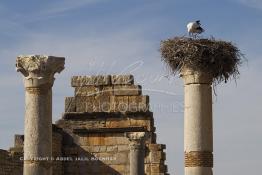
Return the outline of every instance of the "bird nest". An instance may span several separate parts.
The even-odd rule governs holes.
[[[223,41],[219,40],[215,40],[214,38],[208,39],[194,39],[186,37],[174,37],[176,38],[161,41],[161,48],[160,48],[162,59],[167,65],[170,71],[174,74],[181,73],[182,69],[186,67],[192,68],[194,70],[198,70],[205,73],[212,75],[214,81],[217,85],[221,82],[227,82],[231,78],[237,79],[239,73],[239,69],[238,69],[242,62],[244,56],[236,46],[230,42]]]

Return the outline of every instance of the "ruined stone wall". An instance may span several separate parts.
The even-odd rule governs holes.
[[[65,102],[65,112],[62,118],[56,123],[58,127],[62,128],[64,132],[63,139],[63,152],[65,157],[73,158],[72,160],[64,161],[64,175],[80,175],[84,174],[101,175],[129,175],[129,141],[124,134],[127,132],[148,132],[149,136],[146,141],[145,168],[146,175],[162,175],[167,174],[167,168],[165,164],[165,152],[164,154],[165,145],[156,143],[156,138],[153,115],[149,110],[149,97],[142,94],[141,86],[135,85],[133,76],[129,75],[109,76],[76,76],[72,78],[71,86],[75,88],[74,97],[66,97]]]
[[[63,156],[62,149],[62,138],[63,140],[62,133],[62,129],[59,128],[54,125],[53,124],[52,131],[53,129],[52,138],[52,156],[54,159],[52,163],[52,168],[53,166],[52,172],[53,170],[53,175],[63,175],[63,163],[59,160],[57,160],[58,157],[62,157]]]
[[[11,147],[8,151],[4,150],[0,150],[0,175],[22,175],[23,173],[23,154],[24,136],[22,135],[15,135],[14,143],[14,147]],[[54,158],[58,157],[62,157],[62,136],[61,134],[62,130],[53,125],[52,143],[52,147],[53,151],[52,153]],[[55,161],[54,159],[53,164],[53,175],[63,175],[63,163],[60,161]]]
[[[134,77],[130,75],[109,76],[76,76],[72,78],[71,86],[75,88],[74,97],[66,97],[65,102],[65,112],[62,117],[53,127],[52,154],[55,159],[53,162],[53,175],[129,175],[130,163],[130,150],[129,146],[130,142],[125,134],[128,132],[147,132],[149,135],[145,141],[146,146],[145,161],[145,171],[146,175],[168,175],[165,163],[165,145],[157,143],[154,122],[153,113],[149,111],[149,97],[146,95],[142,95],[142,87],[139,85],[134,85]],[[23,135],[16,135],[14,146],[8,151],[0,150],[0,175],[21,175],[23,171],[23,163],[20,159],[23,155],[23,147],[24,139]]]
[[[0,175],[21,175],[22,169],[22,164],[20,160],[20,154],[12,153],[8,151],[4,150],[0,150]]]
[[[14,140],[14,147],[10,148],[10,150],[0,150],[0,175],[21,175],[23,171],[23,159],[22,161],[23,155],[23,136],[21,135],[15,135]]]

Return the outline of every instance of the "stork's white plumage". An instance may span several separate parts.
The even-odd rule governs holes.
[[[189,36],[195,36],[195,38],[197,34],[200,34],[205,31],[204,30],[201,26],[200,21],[200,20],[197,21],[188,23],[187,25],[187,29],[189,34]]]

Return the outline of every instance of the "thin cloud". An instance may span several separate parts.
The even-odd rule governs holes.
[[[62,0],[64,1],[60,1],[48,3],[44,4],[41,8],[36,11],[35,9],[31,10],[30,13],[20,13],[12,11],[12,13],[9,13],[10,9],[0,4],[0,13],[8,14],[10,16],[8,21],[6,20],[4,15],[3,21],[4,19],[6,24],[11,23],[13,27],[14,25],[23,27],[23,24],[35,22],[45,20],[59,16],[67,15],[67,13],[73,10],[74,10],[85,7],[100,3],[106,2],[109,0],[79,0],[75,1],[71,0]]]
[[[85,6],[90,5],[107,1],[108,0],[76,0],[78,1],[70,0],[63,0],[65,1],[61,1],[54,3],[48,4],[50,5],[46,7],[45,10],[42,11],[41,14],[50,16],[54,15],[59,14],[70,11],[70,10],[74,10],[78,8],[84,7]]]
[[[106,0],[77,1],[75,2],[67,0],[43,5],[39,8],[24,14],[20,14],[11,8],[6,10],[7,15],[2,15],[1,20],[11,15],[13,20],[6,20],[0,28],[1,33],[7,33],[18,36],[12,46],[6,45],[3,38],[3,45],[0,49],[0,70],[1,74],[0,93],[1,98],[0,105],[1,117],[0,131],[2,135],[0,142],[0,148],[8,149],[12,145],[14,133],[23,133],[24,100],[24,88],[21,75],[15,72],[15,57],[20,54],[46,54],[66,57],[66,68],[61,74],[57,74],[53,90],[54,96],[53,121],[59,119],[63,110],[64,97],[73,95],[73,89],[70,85],[70,79],[71,75],[108,74],[131,71],[134,75],[136,83],[143,85],[143,94],[150,95],[150,102],[153,107],[158,104],[163,105],[163,110],[154,110],[154,115],[159,143],[167,144],[167,162],[170,174],[183,174],[183,81],[176,77],[170,81],[165,77],[166,73],[158,52],[160,36],[165,38],[169,33],[165,32],[169,26],[161,26],[159,21],[167,20],[175,24],[183,21],[176,13],[168,18],[164,19],[154,10],[158,17],[153,19],[149,9],[157,9],[157,6],[144,7],[131,8],[121,16],[121,20],[128,20],[128,24],[101,31],[104,18],[95,19],[88,24],[84,24],[79,20],[80,29],[76,30],[75,26],[69,26],[70,32],[58,33],[50,25],[48,19],[44,23],[49,30],[40,30],[30,29],[30,25],[23,25],[28,22],[43,20],[69,14],[77,9],[87,10],[89,6],[95,7],[96,3],[105,2]],[[262,95],[260,90],[262,85],[259,77],[261,73],[260,65],[262,64],[260,57],[261,53],[259,49],[260,40],[257,34],[259,27],[252,28],[243,36],[237,39],[239,45],[246,50],[245,54],[252,59],[249,63],[249,69],[241,70],[241,75],[237,85],[233,82],[217,87],[217,96],[214,100],[214,138],[216,166],[214,170],[219,174],[229,175],[234,174],[255,174],[258,170],[251,166],[259,167],[261,154],[262,153],[253,148],[262,146],[262,141],[257,139],[261,133],[260,120]],[[230,0],[248,5],[248,1],[257,6],[262,7],[258,1]],[[143,18],[148,13],[147,21],[142,21],[138,18],[131,19],[138,16]],[[106,20],[119,21],[120,18],[107,17]],[[154,31],[154,35],[148,35],[149,31]],[[20,29],[10,32],[11,28]],[[170,95],[165,92],[170,92],[177,95]],[[172,104],[175,104],[175,108],[169,108]],[[248,154],[239,154],[239,152],[248,152]],[[173,139],[168,138],[171,132]],[[171,12],[178,12],[172,8]],[[164,8],[168,5],[163,3]],[[18,38],[22,35],[27,37]],[[233,149],[239,150],[229,152]],[[178,19],[174,23],[174,18]],[[70,20],[65,21],[70,24]],[[232,25],[227,26],[231,29]],[[244,164],[247,166],[238,166]]]
[[[262,10],[262,1],[260,0],[233,0],[249,7],[250,7]]]

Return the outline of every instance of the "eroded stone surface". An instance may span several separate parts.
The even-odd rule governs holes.
[[[22,73],[24,77],[25,88],[26,87],[39,87],[43,85],[48,85],[52,86],[54,79],[54,75],[55,73],[59,73],[64,69],[65,59],[64,57],[59,57],[40,55],[30,55],[26,56],[18,56],[16,62],[16,69],[17,71]]]
[[[56,121],[56,127],[53,126],[52,147],[53,145],[52,155],[64,158],[70,158],[74,159],[83,157],[91,159],[88,161],[57,161],[53,162],[53,175],[72,175],[79,174],[106,175],[110,174],[131,175],[130,169],[131,165],[136,167],[138,166],[130,162],[131,158],[139,158],[140,171],[142,168],[142,164],[145,171],[145,175],[168,175],[165,163],[165,152],[164,154],[165,145],[156,144],[156,136],[153,115],[146,106],[145,110],[137,110],[136,106],[139,104],[149,105],[149,96],[142,96],[142,92],[136,91],[135,94],[130,92],[116,92],[120,89],[133,86],[140,88],[139,85],[113,85],[111,81],[108,85],[90,85],[75,87],[75,96],[71,97],[66,97],[65,102],[65,112],[60,120]],[[125,134],[127,132],[144,132],[148,133],[148,137],[144,138],[144,143],[142,144],[143,152],[131,152],[130,141]],[[97,108],[98,103],[109,100],[110,111],[104,112]],[[18,140],[16,146],[9,150],[16,154],[22,154],[23,143]],[[134,110],[130,110],[132,106],[126,111],[121,111],[124,106],[129,104],[133,104]],[[36,93],[35,96],[44,96],[44,93]],[[12,163],[10,167],[17,169]],[[0,167],[3,165],[0,157]],[[113,103],[117,107],[111,108]],[[23,167],[21,161],[19,166]],[[134,134],[138,136],[140,134]]]
[[[134,79],[133,75],[113,75],[112,78],[112,84],[117,85],[129,85],[134,84]]]
[[[78,87],[93,86],[91,85],[97,86],[116,85],[130,85],[134,84],[134,79],[133,75],[94,75],[92,76],[76,76],[72,77],[71,82],[71,86],[74,87]]]
[[[24,77],[24,85],[26,89],[25,101],[25,126],[24,133],[25,131],[24,150],[24,167],[23,172],[27,175],[33,175],[37,174],[42,175],[52,175],[52,166],[51,162],[52,152],[52,91],[51,89],[54,82],[54,73],[61,72],[64,68],[64,63],[65,59],[60,57],[47,56],[39,55],[30,55],[28,56],[20,56],[17,58],[16,65],[17,71],[22,73]],[[46,156],[46,161],[38,161],[38,159]]]
[[[97,85],[95,86],[102,85],[110,85],[111,83],[111,76],[109,75],[98,75],[96,76],[76,76],[72,77],[71,82],[71,86],[74,87],[82,87],[92,85]]]

